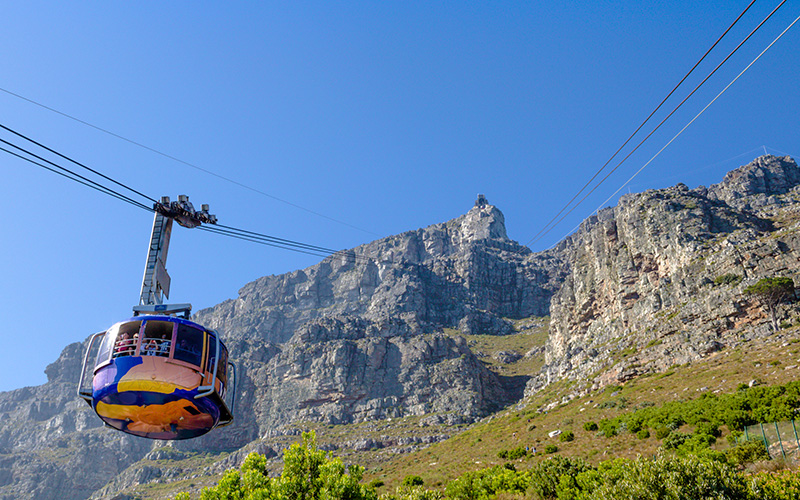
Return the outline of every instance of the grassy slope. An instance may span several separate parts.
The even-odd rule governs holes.
[[[554,383],[528,401],[483,420],[457,436],[412,454],[402,456],[377,470],[369,469],[367,479],[379,479],[387,483],[382,491],[390,491],[408,475],[420,475],[428,487],[440,487],[464,472],[506,462],[496,457],[499,451],[523,446],[536,447],[537,457],[515,461],[516,468],[524,468],[544,458],[543,450],[548,443],[558,446],[559,454],[581,457],[593,463],[612,458],[654,454],[661,442],[653,436],[643,440],[626,431],[612,438],[605,438],[596,431],[584,431],[584,423],[614,417],[642,405],[658,405],[671,401],[697,398],[702,392],[723,393],[734,392],[739,384],[757,379],[766,385],[781,384],[797,379],[800,372],[800,328],[791,328],[769,338],[751,342],[741,348],[723,350],[697,362],[675,367],[664,373],[644,376],[629,381],[618,390],[601,390],[571,401],[543,414],[536,410],[562,399],[570,390],[564,383]],[[560,442],[558,437],[550,438],[547,433],[554,430],[573,431],[576,440],[570,442]],[[728,447],[723,435],[716,445],[720,450]]]
[[[800,328],[794,327],[768,338],[753,341],[737,349],[725,349],[697,362],[675,367],[664,373],[648,375],[632,379],[619,389],[607,388],[559,405],[545,413],[540,409],[564,399],[572,384],[554,383],[530,399],[495,414],[471,426],[449,426],[433,423],[423,417],[410,417],[349,425],[329,425],[318,423],[302,423],[294,426],[297,431],[316,430],[320,446],[334,448],[332,454],[343,458],[346,463],[364,465],[367,469],[365,481],[377,479],[385,483],[379,493],[391,492],[408,475],[420,475],[428,487],[443,487],[449,481],[468,471],[504,463],[497,455],[500,450],[529,446],[539,451],[535,457],[515,461],[516,468],[521,469],[547,457],[543,452],[546,445],[555,444],[562,455],[582,457],[593,464],[611,458],[653,454],[661,443],[653,436],[642,441],[628,431],[609,439],[594,431],[584,431],[584,423],[613,417],[641,406],[699,397],[703,392],[722,393],[734,392],[739,384],[756,379],[767,385],[782,384],[796,379],[800,373]],[[469,345],[487,367],[499,374],[506,376],[534,373],[542,366],[544,355],[541,349],[547,336],[547,318],[532,318],[519,323],[521,333],[503,337],[479,335],[466,336]],[[201,457],[191,457],[184,461],[159,461],[155,463],[137,463],[133,467],[145,465],[161,467],[163,480],[131,489],[127,493],[147,498],[167,498],[181,491],[191,491],[196,497],[203,486],[213,484],[221,477],[221,470],[205,470],[210,476],[186,479],[182,472],[203,473],[191,466]],[[423,443],[354,450],[345,445],[370,438],[380,443],[400,438],[423,439],[441,439],[445,434],[452,437],[429,446]],[[281,450],[300,438],[296,435],[288,435],[264,441],[274,449]],[[550,438],[547,433],[554,430],[572,431],[576,439],[571,442],[560,442],[558,437]],[[524,356],[514,363],[503,363],[496,355],[501,352],[516,352]],[[278,456],[268,461],[273,475],[280,474],[282,463]],[[720,449],[727,448],[724,437],[715,445]],[[215,457],[204,457],[205,464],[213,462]],[[408,454],[409,448],[420,448]]]

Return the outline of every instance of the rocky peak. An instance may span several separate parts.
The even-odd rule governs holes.
[[[789,156],[781,157],[770,155],[764,155],[747,164],[727,173],[721,183],[710,186],[705,194],[711,199],[721,200],[737,208],[750,208],[754,200],[757,205],[763,204],[763,198],[787,193],[800,183],[800,169],[795,161]],[[756,197],[748,204],[744,198]]]
[[[503,213],[494,206],[489,204],[483,195],[479,195],[474,207],[466,214],[460,218],[460,226],[459,230],[461,235],[462,241],[469,242],[490,239],[508,240]]]

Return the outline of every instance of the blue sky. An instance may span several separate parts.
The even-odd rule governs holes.
[[[636,128],[749,2],[731,0],[702,2],[407,2],[17,2],[6,5],[0,21],[0,122],[153,197],[187,194],[194,203],[208,203],[224,224],[327,247],[349,248],[375,239],[451,219],[467,211],[480,192],[505,213],[509,237],[524,244],[530,241]],[[3,177],[0,306],[5,329],[0,357],[0,391],[45,382],[44,367],[57,358],[63,347],[128,316],[138,298],[152,215],[0,152]],[[795,26],[622,192],[670,186],[682,181],[691,187],[719,182],[725,173],[764,152],[800,154],[798,129],[800,26]],[[192,302],[197,310],[236,296],[240,286],[263,275],[283,273],[314,264],[320,259],[178,227],[174,233],[167,266],[173,280],[171,302]],[[799,14],[800,6],[789,1],[732,59],[591,197],[533,248],[534,252],[552,246],[615,191],[681,129]],[[779,2],[759,0],[677,94],[682,98]],[[260,194],[159,155],[5,93],[10,91],[267,194]]]

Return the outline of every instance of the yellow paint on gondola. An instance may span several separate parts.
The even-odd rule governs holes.
[[[192,402],[184,400],[144,406],[107,404],[99,401],[96,408],[97,413],[102,417],[119,420],[129,420],[128,429],[140,432],[169,432],[171,425],[175,425],[178,429],[195,429],[210,428],[214,423],[212,416],[200,412]],[[186,409],[192,408],[195,414]]]
[[[117,389],[120,393],[131,391],[154,392],[154,393],[171,394],[177,389],[183,387],[177,387],[174,383],[155,380],[133,380],[129,381],[118,382]]]

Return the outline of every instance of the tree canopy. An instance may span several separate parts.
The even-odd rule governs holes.
[[[794,283],[791,277],[773,277],[771,278],[762,278],[756,283],[745,288],[743,293],[754,297],[766,310],[770,316],[773,331],[778,331],[777,316],[777,305],[785,300],[794,296]]]
[[[267,457],[254,452],[247,456],[239,471],[234,469],[228,470],[216,486],[203,489],[200,500],[377,500],[377,495],[373,488],[360,484],[364,471],[363,467],[356,465],[345,467],[340,458],[330,458],[327,453],[317,448],[315,432],[303,433],[302,443],[296,443],[284,451],[284,468],[280,477],[276,478],[267,477]],[[189,500],[190,496],[185,493],[177,495],[174,500]]]

